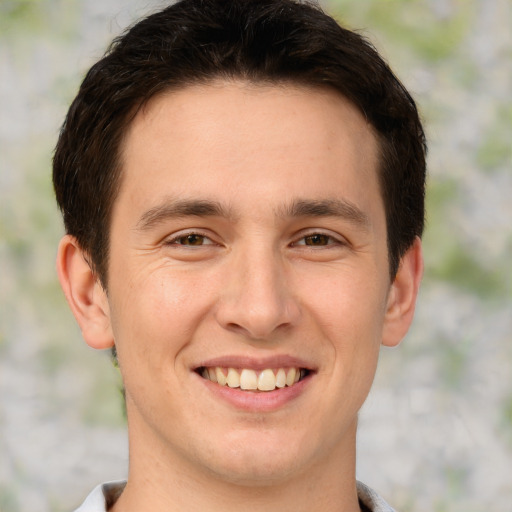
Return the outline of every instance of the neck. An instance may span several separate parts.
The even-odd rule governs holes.
[[[359,512],[355,476],[355,442],[356,426],[355,422],[347,432],[343,443],[324,457],[318,459],[302,470],[291,469],[288,474],[266,478],[237,481],[196,466],[175,453],[170,453],[162,446],[148,446],[147,438],[143,446],[133,442],[133,438],[142,439],[141,432],[130,432],[130,468],[127,486],[112,511],[117,512],[131,512],[149,510],[153,512],[187,512],[192,509],[207,512],[239,512],[242,504],[244,512],[281,512],[285,510],[305,510],[323,512]]]

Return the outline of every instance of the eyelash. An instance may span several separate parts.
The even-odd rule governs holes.
[[[291,247],[305,247],[309,248],[328,247],[344,245],[347,243],[331,235],[320,232],[312,232],[303,235],[295,241],[291,243]],[[171,246],[190,247],[201,247],[215,245],[215,242],[210,237],[203,233],[194,231],[181,233],[165,241],[165,245]],[[187,238],[191,238],[196,237],[202,239],[202,243],[197,244],[191,243],[192,244],[183,243]],[[325,242],[324,244],[307,243],[308,239],[312,241],[316,237]],[[205,239],[209,242],[204,243]]]
[[[297,241],[292,243],[292,246],[298,246],[310,248],[325,247],[340,246],[346,245],[346,242],[332,235],[326,233],[320,232],[311,232],[301,236]],[[305,241],[316,237],[323,239],[327,242],[324,244],[309,244]]]
[[[200,232],[193,231],[191,232],[180,233],[165,241],[165,245],[172,246],[172,245],[184,247],[199,247],[207,245],[208,246],[215,245],[215,243],[210,237],[205,234]],[[203,243],[195,245],[196,244],[189,244],[181,243],[179,242],[192,237],[196,237],[208,240],[210,243]]]

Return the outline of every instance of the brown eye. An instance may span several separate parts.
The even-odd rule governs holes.
[[[205,236],[197,234],[190,234],[185,236],[181,237],[176,240],[178,244],[182,245],[191,246],[197,246],[204,245],[205,243]]]
[[[329,245],[331,239],[332,238],[327,235],[323,234],[315,234],[304,237],[304,239],[305,245],[310,246],[324,246]]]

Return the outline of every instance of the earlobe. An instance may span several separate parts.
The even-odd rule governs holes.
[[[88,345],[97,349],[104,349],[111,348],[114,344],[114,340],[111,327],[109,306],[106,294],[98,279],[92,270],[82,250],[74,237],[65,234],[59,245],[56,265],[60,283],[70,307],[81,329],[83,337]]]
[[[416,301],[421,280],[423,273],[423,262],[421,240],[417,237],[412,245],[401,259],[400,265],[397,274],[389,292],[383,330],[382,344],[386,346],[397,346],[406,334],[413,320]]]

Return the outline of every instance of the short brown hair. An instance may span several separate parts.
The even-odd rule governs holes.
[[[70,108],[60,134],[53,161],[53,179],[57,200],[63,215],[66,231],[75,236],[105,288],[107,283],[110,216],[122,176],[119,159],[119,149],[128,126],[138,109],[151,98],[164,91],[221,78],[242,79],[258,83],[294,83],[311,86],[330,86],[351,101],[374,128],[380,145],[379,183],[385,207],[390,276],[394,279],[401,257],[423,230],[424,220],[425,160],[426,148],[425,137],[414,100],[373,47],[364,37],[341,26],[317,6],[292,0],[182,0],[142,20],[113,42],[104,57],[91,68]]]

